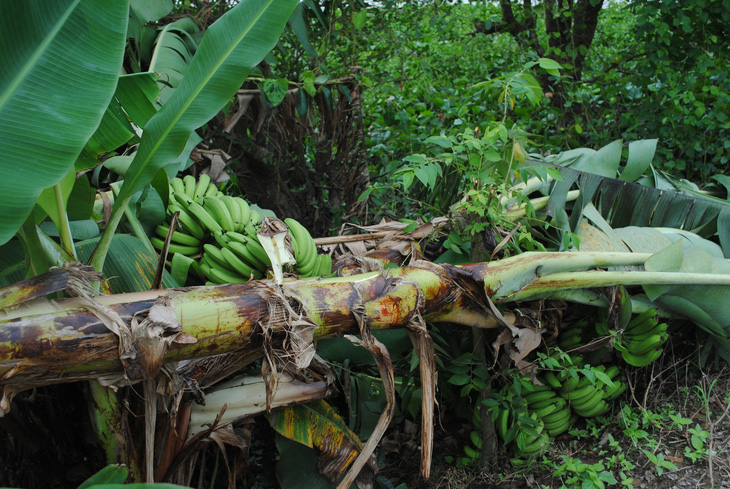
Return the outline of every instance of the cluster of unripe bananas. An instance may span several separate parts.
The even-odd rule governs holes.
[[[556,371],[546,370],[537,375],[537,385],[526,380],[522,382],[522,398],[527,409],[519,411],[501,404],[495,407],[494,416],[496,430],[518,460],[537,455],[546,449],[551,439],[565,432],[580,418],[589,418],[606,414],[611,410],[612,402],[627,389],[626,380],[616,365],[608,367],[601,365],[594,367],[587,365],[600,361],[606,352],[605,348],[586,353],[585,359],[582,355],[570,355],[570,366],[586,365],[581,368],[566,366]],[[630,320],[623,330],[616,333],[613,348],[617,350],[627,364],[638,367],[649,365],[661,355],[663,346],[667,339],[667,324],[659,322],[656,309],[649,309]],[[580,320],[560,330],[559,336],[553,343],[565,352],[584,346],[592,340],[610,334],[607,324],[599,321],[592,324],[586,320]]]
[[[648,365],[658,359],[662,352],[664,343],[668,340],[667,323],[660,323],[657,318],[657,310],[649,309],[631,320],[623,331],[620,340],[614,343],[614,348],[620,352],[625,362],[633,366],[640,367]]]
[[[667,328],[667,323],[659,323],[656,309],[648,309],[629,321],[623,330],[618,332],[616,339],[613,343],[613,348],[619,352],[626,363],[636,367],[644,367],[658,359],[663,350],[663,346],[668,339]],[[556,344],[562,351],[569,351],[584,345],[597,336],[606,336],[610,334],[607,324],[603,322],[596,322],[594,328],[591,328],[587,320],[579,320],[561,330]],[[594,360],[601,356],[603,351],[597,351],[590,360]]]
[[[272,262],[257,237],[262,217],[258,211],[250,207],[244,199],[225,195],[211,181],[208,175],[203,174],[196,180],[191,174],[181,179],[176,177],[171,181],[166,223],[157,226],[151,241],[154,247],[161,251],[168,233],[173,214],[178,213],[179,228],[173,231],[168,250],[172,254],[171,273],[180,285],[184,284],[190,271],[207,284],[239,283],[265,277]],[[284,220],[289,230],[297,271],[300,277],[310,277],[331,274],[332,262],[329,254],[317,255],[317,247],[307,229],[295,220],[289,218]]]
[[[586,366],[580,370],[568,368],[559,370],[557,374],[552,371],[546,371],[536,378],[541,385],[535,385],[527,381],[522,382],[522,397],[527,407],[527,415],[530,420],[519,419],[519,415],[510,409],[502,409],[498,407],[495,416],[496,430],[503,440],[514,440],[511,446],[513,454],[518,457],[526,457],[535,456],[545,450],[552,439],[565,432],[581,418],[588,418],[606,414],[611,408],[611,401],[623,393],[627,387],[626,379],[622,377],[618,366],[606,367],[601,365],[596,367]],[[570,361],[575,365],[580,365],[582,358],[578,355]]]

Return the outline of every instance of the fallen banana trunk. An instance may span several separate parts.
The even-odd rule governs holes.
[[[337,278],[292,280],[279,287],[267,280],[213,287],[197,287],[59,300],[33,299],[0,312],[0,383],[5,393],[0,409],[8,411],[10,397],[16,392],[37,386],[95,378],[109,385],[123,385],[156,376],[162,363],[234,353],[240,358],[258,359],[267,336],[296,334],[301,342],[298,363],[307,365],[307,356],[314,354],[313,340],[359,332],[353,310],[362,306],[371,329],[404,328],[418,314],[427,322],[451,322],[467,326],[497,327],[492,301],[505,303],[517,298],[547,297],[560,290],[620,284],[682,283],[682,273],[580,271],[612,266],[643,265],[650,254],[628,253],[528,253],[486,264],[455,266],[419,262],[407,267]],[[717,285],[730,284],[730,276],[714,274],[690,274],[691,282]]]
[[[159,290],[141,293],[67,299],[55,301],[39,299],[21,304],[0,314],[0,385],[9,393],[37,386],[88,379],[101,379],[103,383],[122,385],[154,376],[163,362],[209,357],[235,352],[238,357],[259,358],[266,336],[311,330],[302,340],[310,345],[314,339],[360,332],[351,311],[362,305],[372,329],[405,327],[415,312],[421,312],[425,320],[448,321],[471,325],[483,324],[488,318],[481,308],[449,283],[448,276],[440,266],[433,269],[409,267],[391,275],[375,272],[341,278],[291,281],[280,287],[265,280],[214,287]],[[167,342],[165,346],[155,344],[154,336]],[[423,297],[421,311],[416,311],[420,293]],[[9,408],[6,398],[2,409]]]

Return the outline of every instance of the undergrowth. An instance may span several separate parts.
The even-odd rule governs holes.
[[[612,411],[603,416],[579,420],[565,433],[556,438],[542,455],[531,460],[517,461],[502,449],[496,466],[480,470],[477,457],[470,465],[453,463],[461,456],[459,449],[468,443],[471,426],[442,418],[436,445],[442,448],[444,456],[437,457],[431,481],[424,481],[402,476],[408,471],[406,461],[397,468],[400,477],[391,477],[391,481],[409,488],[521,488],[526,487],[584,489],[658,487],[720,487],[722,480],[730,480],[730,418],[730,368],[718,365],[702,368],[697,364],[698,350],[688,350],[685,341],[681,350],[677,341],[662,358],[646,368],[625,368],[629,388],[614,404]]]

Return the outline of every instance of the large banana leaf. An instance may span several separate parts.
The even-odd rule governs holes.
[[[169,100],[147,124],[139,147],[117,200],[117,205],[149,183],[160,169],[180,154],[193,131],[204,124],[224,106],[239,88],[253,66],[259,63],[275,45],[292,11],[296,5],[296,0],[245,0],[229,11],[208,29],[182,81]]]
[[[114,92],[124,52],[128,6],[126,0],[26,0],[19,2],[4,2],[0,23],[0,105],[0,243],[5,243],[14,235],[31,211],[41,191],[55,184],[70,171],[81,150],[97,127]]]
[[[564,180],[552,182],[547,185],[550,198],[545,212],[555,220],[556,226],[563,230],[577,230],[588,203],[592,203],[612,228],[632,226],[673,228],[695,233],[705,238],[717,238],[726,257],[730,257],[730,202],[696,191],[689,185],[682,185],[680,181],[671,181],[654,170],[650,164],[656,141],[635,141],[629,145],[629,158],[618,179],[621,155],[621,142],[615,142],[597,151],[584,148],[568,151],[552,157],[542,158],[539,162],[556,165]],[[580,191],[580,197],[572,207],[565,201],[569,190],[577,187]],[[647,169],[651,169],[651,178],[641,178],[642,185],[627,180],[637,180]]]
[[[578,232],[582,251],[631,251],[635,253],[653,253],[643,267],[648,271],[676,273],[680,284],[682,274],[695,273],[730,275],[730,264],[724,257],[718,245],[690,232],[667,228],[653,228],[629,227],[610,230],[605,222],[597,222],[602,218],[589,211],[585,214],[597,224],[598,228],[582,223]],[[657,307],[690,320],[713,337],[719,354],[730,361],[730,311],[726,306],[730,301],[730,287],[725,285],[681,285],[643,285],[647,300]]]
[[[250,71],[275,45],[297,1],[293,0],[245,0],[229,11],[208,29],[184,77],[167,102],[149,121],[145,127],[139,147],[127,172],[124,183],[115,203],[114,214],[91,261],[95,269],[101,270],[107,253],[107,246],[119,222],[120,214],[128,204],[130,198],[150,182],[167,165],[173,164],[173,172],[180,166],[176,161],[194,135],[194,131],[215,115],[229,100],[240,87]]]
[[[142,242],[134,236],[121,234],[115,236],[111,242],[110,253],[103,273],[107,280],[103,292],[110,293],[140,292],[151,290],[157,267],[157,255],[148,251]],[[87,260],[100,239],[96,238],[80,243],[77,247],[78,254],[80,260]],[[179,285],[166,270],[163,275],[162,288],[178,287]]]
[[[184,77],[197,49],[197,43],[192,35],[200,30],[198,26],[191,18],[186,17],[164,27],[157,37],[151,59],[149,69],[160,75],[157,81],[159,86],[160,102],[164,105],[181,82]]]

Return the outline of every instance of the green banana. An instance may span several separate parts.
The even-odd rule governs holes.
[[[211,196],[218,196],[220,192],[215,184],[211,182],[208,186],[204,193],[203,197]]]
[[[656,325],[656,319],[657,313],[656,309],[651,308],[646,310],[631,320],[626,327],[625,331],[634,331],[638,328],[645,328],[644,323],[648,321],[653,321]],[[636,331],[637,335],[642,331]],[[651,329],[651,326],[648,326],[647,329]]]
[[[612,406],[604,400],[600,400],[593,408],[587,411],[578,414],[586,418],[598,416],[602,415],[609,411]]]
[[[509,409],[501,409],[497,421],[497,429],[499,434],[504,441],[505,441],[507,433],[509,429],[509,423],[510,413]]]
[[[219,285],[217,282],[210,280],[211,274],[211,267],[205,260],[201,260],[200,265],[202,271],[206,278],[210,279],[204,283],[206,286],[211,285]]]
[[[530,411],[535,413],[538,418],[542,418],[546,415],[548,415],[558,410],[558,406],[555,404],[549,404],[539,409],[535,409],[535,410],[530,409]]]
[[[194,199],[195,194],[196,182],[196,178],[191,175],[186,175],[183,179],[185,193],[190,199]]]
[[[211,278],[220,283],[242,283],[247,281],[248,279],[228,270],[222,268],[210,267],[210,278]]]
[[[199,253],[199,248],[196,246],[187,246],[180,244],[170,243],[168,247],[168,253],[180,253],[184,255],[193,256]],[[156,237],[151,237],[150,241],[155,248],[159,250],[162,250],[164,246],[164,240]]]
[[[545,390],[536,392],[533,392],[523,396],[528,405],[542,400],[555,398],[557,396],[556,392],[549,388],[549,390]]]
[[[205,197],[203,207],[225,231],[234,231],[234,224],[230,213],[227,207],[221,199],[213,196]]]
[[[171,188],[174,194],[184,194],[185,192],[185,186],[183,182],[183,180],[178,177],[175,177],[171,180],[170,185]]]
[[[262,263],[252,254],[250,249],[245,245],[237,241],[231,240],[227,245],[227,247],[241,258],[244,262],[248,264],[252,267],[264,273],[267,267]]]
[[[296,240],[298,253],[295,250],[295,258],[297,262],[297,270],[301,276],[308,276],[315,267],[317,254],[316,246],[308,230],[299,222],[291,218],[286,218],[284,221],[288,228],[294,240]]]
[[[554,372],[550,371],[546,371],[543,373],[543,377],[546,383],[554,389],[558,390],[562,389],[563,385],[557,377]]]
[[[541,392],[548,391],[552,391],[552,389],[549,385],[541,384],[533,384],[526,379],[522,380],[522,387],[524,392],[529,393]]]
[[[658,359],[664,349],[657,349],[646,354],[642,356],[638,356],[626,351],[621,352],[623,359],[629,364],[636,367],[643,367],[649,364]]]
[[[608,378],[612,380],[616,378],[619,375],[620,371],[619,367],[615,365],[613,365],[606,370],[605,373]]]
[[[228,233],[220,232],[216,232],[211,234],[212,236],[218,244],[220,248],[226,247],[230,241],[230,238],[228,237]]]
[[[192,201],[194,202],[190,202],[188,209],[189,213],[193,215],[200,223],[203,227],[207,229],[211,232],[221,232],[223,229],[213,216],[202,206],[196,202]]]
[[[241,213],[241,208],[236,201],[238,198],[227,196],[223,196],[219,198],[227,208],[231,217],[233,224],[233,229],[230,231],[238,231],[243,228],[243,225]]]
[[[204,248],[204,258],[206,258],[211,266],[215,268],[226,268],[224,269],[232,268],[223,255],[221,249],[212,244],[205,244],[203,248]]]
[[[604,399],[605,393],[600,389],[596,389],[594,393],[590,395],[583,398],[577,400],[571,401],[571,407],[577,414],[581,415],[585,412],[591,410],[596,404]]]
[[[201,173],[198,178],[195,188],[193,198],[196,202],[201,203],[202,200],[209,186],[211,179],[209,175],[204,173]]]
[[[262,218],[260,214],[257,210],[253,209],[250,209],[249,216],[249,221],[252,225],[256,225],[260,222]]]
[[[188,232],[196,238],[200,240],[205,239],[205,231],[194,217],[181,207],[173,204],[168,206],[168,211],[171,215],[179,211],[178,221],[182,226],[184,231]]]
[[[240,232],[244,230],[246,225],[250,222],[250,211],[248,203],[242,198],[235,198],[235,203],[239,206],[241,218],[241,223],[240,227],[236,231]]]
[[[536,401],[528,405],[528,409],[531,411],[536,411],[543,408],[548,405],[553,405],[560,406],[562,401],[563,405],[566,401],[560,397],[555,397],[549,398]]]
[[[318,271],[317,276],[322,276],[329,277],[332,273],[332,257],[327,252],[322,254],[318,255],[319,260]]]
[[[191,235],[184,233],[180,231],[173,231],[171,238],[171,241],[175,242],[179,244],[190,246],[200,246],[201,240]],[[157,225],[155,231],[159,237],[165,239],[169,232],[170,228],[166,225]]]
[[[657,334],[662,334],[666,332],[668,327],[668,323],[657,323],[654,327],[642,332],[643,333],[624,332],[623,338],[628,339],[632,341],[642,341],[651,336]]]
[[[176,192],[172,194],[173,202],[177,204],[182,208],[186,210],[189,210],[189,205],[192,200],[184,192],[180,193]]]
[[[609,400],[614,400],[619,396],[627,389],[628,385],[625,381],[617,379],[614,382],[614,386],[606,389],[605,394],[606,394],[604,399]]]
[[[245,263],[234,253],[225,247],[220,249],[221,252],[224,258],[231,266],[238,273],[244,277],[250,277],[254,272],[254,268]],[[260,271],[259,274],[260,277]]]
[[[581,379],[581,377],[577,376],[572,376],[565,380],[562,384],[561,394],[571,392],[575,390],[577,386]]]
[[[668,334],[656,334],[658,335],[653,335],[640,342],[628,341],[624,340],[622,343],[630,353],[637,356],[641,356],[646,354],[653,350],[657,349],[666,342],[668,338]]]
[[[271,262],[263,247],[260,243],[257,238],[252,238],[248,243],[247,247],[256,258],[259,261],[264,265],[264,270],[271,265]]]
[[[582,399],[587,396],[592,395],[596,388],[594,385],[590,384],[583,387],[576,389],[572,391],[559,394],[565,399],[571,401],[576,401]]]
[[[563,419],[558,422],[549,425],[545,423],[545,430],[549,437],[555,437],[567,431],[572,424],[570,420],[571,414],[570,410],[566,410],[566,415]]]
[[[549,426],[554,426],[560,424],[566,419],[570,418],[572,411],[567,405],[543,417],[543,422],[547,428]]]
[[[550,441],[549,436],[543,433],[536,438],[533,442],[525,444],[520,450],[519,444],[518,447],[519,451],[523,454],[530,456],[543,452],[546,448]]]

